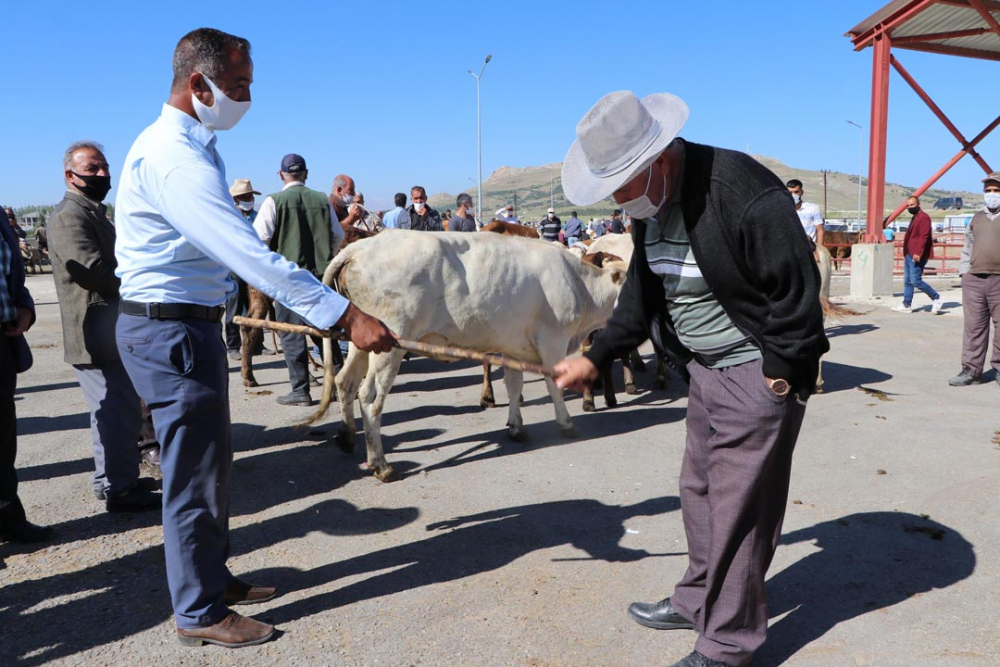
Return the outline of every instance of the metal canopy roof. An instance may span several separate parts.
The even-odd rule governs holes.
[[[904,49],[1000,61],[1000,2],[993,0],[894,0],[850,30],[846,35],[854,44],[855,50],[861,50],[871,45],[879,33],[891,35],[893,49]]]

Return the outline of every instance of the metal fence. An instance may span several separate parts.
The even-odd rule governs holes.
[[[959,266],[961,252],[964,242],[956,242],[953,238],[933,243],[932,255],[925,266],[924,275],[957,275]],[[833,259],[834,275],[850,275],[850,257],[836,258],[837,251],[843,248],[850,249],[853,244],[825,244],[830,251]],[[894,251],[894,276],[902,276],[904,264],[903,244],[902,240],[893,241]]]

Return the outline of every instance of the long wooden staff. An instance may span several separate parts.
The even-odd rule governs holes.
[[[462,348],[436,345],[402,339],[397,339],[396,343],[399,348],[428,356],[472,360],[500,367],[552,377],[556,376],[553,369],[542,365],[510,359],[499,354],[486,354]],[[346,335],[328,330],[322,330],[307,326],[236,316],[232,321],[238,325],[290,333],[340,340],[347,340]]]

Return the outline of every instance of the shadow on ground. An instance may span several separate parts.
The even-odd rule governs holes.
[[[23,436],[44,433],[90,428],[90,412],[84,412],[76,414],[61,415],[56,417],[40,416],[19,417],[17,421],[17,430],[19,435]]]
[[[770,617],[790,612],[770,627],[766,643],[754,658],[754,665],[769,667],[790,663],[792,656],[839,624],[864,614],[893,606],[925,593],[950,586],[970,576],[977,565],[973,546],[960,533],[932,520],[903,512],[873,512],[855,514],[799,530],[783,536],[781,543],[813,542],[822,550],[800,560],[768,580]]]
[[[45,664],[100,646],[115,643],[168,621],[172,615],[164,574],[163,549],[158,545],[116,560],[103,561],[82,570],[33,579],[4,587],[0,610],[0,627],[4,628],[3,640],[0,644],[0,664],[33,666]],[[298,538],[317,530],[336,535],[355,535],[392,530],[412,522],[420,515],[416,508],[379,508],[359,509],[345,501],[335,499],[322,502],[301,511],[233,530],[231,534],[233,552],[239,554]],[[74,527],[63,524],[56,526],[61,535],[74,531]],[[0,564],[10,552],[4,544],[0,549]],[[287,592],[291,580],[274,582]],[[163,641],[173,641],[173,624],[170,628]],[[448,568],[447,559],[442,559],[438,566]],[[92,517],[76,523],[105,519]],[[54,551],[50,558],[61,558]]]
[[[312,596],[276,608],[269,613],[275,623],[285,623],[360,601],[373,599],[496,570],[534,551],[569,545],[586,552],[588,559],[616,562],[629,562],[656,556],[679,556],[684,554],[657,554],[621,547],[618,543],[625,533],[624,522],[635,516],[655,516],[679,510],[678,497],[662,497],[624,506],[607,505],[591,499],[568,500],[512,507],[430,524],[426,529],[434,534],[423,540],[393,547],[305,571],[279,569],[255,578],[288,582],[293,591],[322,586],[338,579],[370,573],[377,574],[330,592]]]
[[[858,335],[872,332],[881,329],[877,325],[870,323],[862,323],[860,324],[842,325],[827,327],[826,332],[827,338],[832,338],[844,336]]]
[[[823,360],[821,370],[823,381],[823,392],[828,393],[853,389],[866,385],[883,382],[890,380],[893,376],[880,370],[837,363]]]
[[[79,383],[75,382],[64,382],[41,385],[18,387],[15,392],[16,395],[31,393],[52,391],[70,388],[79,387]]]

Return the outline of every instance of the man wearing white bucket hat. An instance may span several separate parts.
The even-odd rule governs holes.
[[[680,476],[680,498],[689,554],[688,567],[671,596],[657,603],[633,603],[627,610],[635,622],[657,629],[697,629],[694,651],[671,667],[744,667],[766,638],[767,619],[764,578],[780,536],[788,489],[792,453],[818,369],[819,357],[828,350],[819,301],[819,274],[787,188],[774,174],[745,154],[684,141],[676,137],[689,115],[684,101],[665,92],[640,99],[628,91],[605,95],[582,119],[561,171],[564,191],[571,202],[585,207],[611,196],[631,216],[634,251],[625,285],[611,320],[585,356],[561,361],[556,367],[560,387],[581,389],[598,377],[597,368],[650,337],[678,373],[689,381],[686,448]]]

